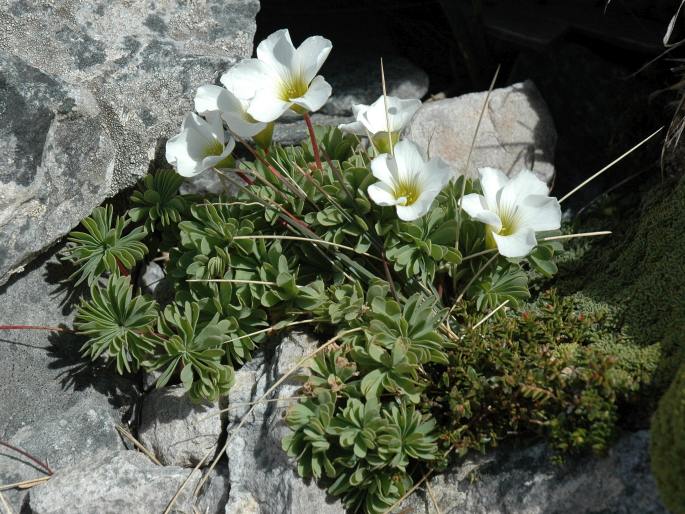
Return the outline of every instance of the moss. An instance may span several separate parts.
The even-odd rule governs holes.
[[[611,229],[615,233],[609,238],[596,241],[590,246],[584,241],[571,248],[571,258],[560,267],[561,273],[555,284],[564,294],[580,291],[587,304],[604,304],[611,313],[616,331],[622,335],[622,347],[614,347],[614,351],[629,353],[635,348],[660,347],[661,356],[659,364],[652,372],[652,382],[657,393],[665,390],[685,356],[685,348],[680,333],[685,323],[685,202],[685,178],[678,180],[674,179],[654,187],[639,201],[631,203],[629,197],[620,199],[621,205],[604,204],[598,217],[603,220],[597,228]],[[606,213],[613,213],[612,218],[607,218]]]
[[[621,332],[617,330],[611,307],[593,302],[578,294],[564,297],[551,290],[541,294],[535,302],[491,320],[474,331],[466,327],[462,332],[463,344],[449,353],[449,366],[434,366],[432,384],[424,398],[424,406],[433,413],[442,430],[442,439],[464,452],[473,449],[483,451],[507,437],[541,436],[548,439],[559,455],[588,449],[598,452],[605,450],[611,441],[619,421],[621,404],[628,403],[650,381],[660,357],[658,345],[641,348],[635,345]],[[473,326],[479,316],[463,315],[463,327]]]
[[[651,463],[663,503],[674,514],[685,514],[685,364],[680,369],[670,387],[660,401],[652,422],[651,445]]]

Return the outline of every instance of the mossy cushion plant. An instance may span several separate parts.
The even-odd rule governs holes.
[[[313,477],[352,511],[385,512],[409,492],[419,474],[444,464],[446,454],[491,446],[513,429],[547,436],[560,451],[583,448],[604,449],[614,430],[617,399],[641,387],[642,367],[594,346],[593,331],[563,298],[551,295],[527,315],[521,306],[528,297],[531,274],[553,275],[560,240],[574,236],[560,235],[560,205],[531,171],[521,170],[513,179],[492,167],[479,170],[480,180],[467,180],[438,158],[428,158],[418,146],[399,135],[419,103],[383,96],[371,106],[356,106],[357,123],[336,128],[313,127],[309,115],[323,105],[332,91],[318,71],[331,49],[330,42],[316,35],[295,49],[286,30],[276,32],[257,47],[257,58],[242,61],[221,77],[222,86],[202,85],[195,98],[195,111],[184,119],[181,133],[168,140],[166,157],[175,170],[159,170],[143,181],[131,200],[131,209],[115,219],[110,207],[98,210],[83,223],[87,232],[74,233],[66,253],[93,288],[78,310],[75,328],[88,338],[82,350],[87,357],[113,362],[121,374],[141,369],[161,371],[157,387],[180,381],[194,400],[213,400],[229,392],[236,369],[249,360],[266,336],[295,327],[309,327],[328,342],[310,355],[311,375],[285,419],[292,432],[282,443],[303,477]],[[163,266],[174,295],[158,304],[138,292],[129,277],[147,252]],[[309,129],[309,140],[291,148],[272,143],[273,124],[288,109],[302,115]],[[181,178],[216,172],[222,181],[240,189],[236,195],[178,195]],[[237,140],[253,158],[238,161],[231,155]]]
[[[652,469],[658,485],[661,498],[665,506],[674,514],[685,514],[685,364],[678,371],[672,384],[660,401],[652,422],[651,443],[651,449]]]

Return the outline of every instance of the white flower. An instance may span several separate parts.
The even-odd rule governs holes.
[[[275,121],[290,108],[299,113],[312,112],[321,108],[331,95],[331,86],[317,73],[326,59],[332,48],[331,42],[320,36],[309,37],[296,50],[286,28],[272,34],[257,46],[257,59],[245,59],[229,70],[235,81],[246,87],[256,87],[256,93],[251,101],[247,112],[256,120],[263,122]],[[242,91],[233,91],[237,97],[242,98]]]
[[[241,137],[253,137],[267,128],[267,124],[256,120],[251,116],[247,112],[251,98],[239,98],[231,88],[232,83],[229,71],[220,78],[225,87],[213,85],[203,85],[198,88],[194,101],[196,113],[203,115],[212,112],[218,112],[226,123],[231,131]]]
[[[387,119],[386,117],[384,97],[380,96],[372,105],[357,104],[352,107],[356,122],[338,125],[340,130],[359,135],[367,135],[377,149],[382,152],[389,152],[388,143],[388,131],[391,135],[393,145],[398,141],[401,132],[409,122],[421,105],[421,101],[417,99],[402,99],[391,96],[387,96]]]
[[[210,168],[229,168],[233,166],[233,159],[230,155],[236,145],[233,138],[225,139],[223,125],[218,112],[207,112],[206,120],[194,113],[189,113],[182,122],[181,133],[169,139],[166,144],[166,160],[174,166],[179,174],[186,177],[192,177]]]
[[[560,229],[561,212],[560,205],[556,198],[548,196],[549,191],[545,183],[529,170],[523,170],[511,180],[502,171],[492,168],[480,168],[479,173],[483,195],[470,194],[463,197],[462,208],[474,219],[487,224],[487,246],[498,248],[500,254],[506,257],[525,257],[537,244],[535,232]]]
[[[427,162],[416,144],[406,139],[397,143],[394,148],[394,157],[389,154],[382,154],[371,161],[371,169],[374,176],[381,181],[368,186],[368,194],[375,203],[382,206],[395,206],[399,218],[405,221],[412,221],[426,214],[429,210],[434,199],[453,177],[453,172],[446,163],[439,158],[432,159]]]

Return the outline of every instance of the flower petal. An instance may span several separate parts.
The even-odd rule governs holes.
[[[445,161],[438,157],[431,159],[425,164],[423,171],[420,176],[424,190],[435,191],[439,193],[450,181],[455,176],[453,170]]]
[[[479,168],[480,181],[481,187],[489,209],[495,211],[498,209],[497,195],[500,190],[509,182],[509,178],[501,171],[497,169],[489,167]]]
[[[521,225],[531,228],[536,231],[540,231],[555,230],[560,228],[561,216],[561,210],[559,202],[555,197],[551,197],[535,194],[526,196],[519,204],[518,209],[518,215]]]
[[[267,123],[274,121],[286,112],[292,106],[291,102],[286,102],[281,99],[273,88],[267,88],[259,90],[251,102],[247,112],[256,120]]]
[[[310,112],[314,112],[320,109],[326,102],[332,93],[332,89],[330,85],[323,77],[319,75],[314,78],[307,91],[301,98],[291,99],[293,103],[298,105]]]
[[[273,33],[259,44],[257,48],[257,57],[262,62],[280,77],[284,78],[289,76],[292,72],[297,71],[295,67],[296,64],[295,59],[296,51],[290,37],[288,29],[282,29]]]
[[[241,137],[253,137],[264,129],[267,124],[263,122],[257,122],[247,119],[248,115],[241,115],[237,113],[228,112],[223,114],[223,117],[231,131]]]
[[[417,175],[421,175],[426,165],[425,159],[422,151],[416,143],[408,140],[402,140],[395,144],[394,149],[394,155],[397,162],[398,178],[401,182],[408,181],[412,181]]]
[[[209,156],[205,157],[202,161],[202,169],[205,170],[214,167],[219,163],[225,160],[232,152],[235,147],[235,141],[233,138],[229,138],[229,139],[221,154],[216,156]]]
[[[373,176],[394,190],[398,180],[397,164],[394,158],[389,154],[381,154],[373,159],[370,165]]]
[[[417,99],[402,99],[395,97],[388,96],[388,114],[390,125],[390,131],[397,132],[402,131],[412,118],[416,112],[422,105],[421,101]]]
[[[541,180],[531,171],[523,169],[503,187],[500,197],[500,206],[518,206],[524,198],[530,195],[540,195],[547,196],[549,191],[546,184]]]
[[[359,121],[355,121],[350,123],[338,125],[338,129],[344,132],[352,134],[361,135],[366,135],[365,127]]]
[[[187,114],[182,123],[182,130],[191,129],[199,134],[204,139],[206,143],[210,142],[215,139],[223,144],[224,138],[224,132],[219,112],[206,112],[206,119],[205,119],[194,113]]]
[[[203,85],[198,88],[194,100],[195,111],[202,116],[207,112],[233,110],[242,108],[242,103],[223,87],[214,85]]]
[[[332,48],[331,41],[321,36],[311,36],[300,45],[295,52],[296,69],[301,70],[305,82],[309,83],[316,75],[328,56]]]
[[[491,211],[484,196],[473,193],[463,196],[461,204],[464,211],[472,218],[477,221],[479,221],[492,227],[495,232],[498,232],[503,227],[499,217],[495,212]]]
[[[383,206],[391,206],[396,204],[396,200],[392,188],[383,182],[376,182],[378,183],[372,184],[368,187],[367,192],[372,201],[378,205]]]
[[[529,228],[523,228],[507,236],[501,236],[495,233],[492,234],[498,248],[500,254],[506,257],[516,258],[517,257],[526,257],[537,244],[534,230]]]
[[[205,145],[205,141],[198,132],[191,128],[187,128],[180,133],[169,139],[166,144],[166,159],[176,170],[181,175],[185,177],[191,177],[196,175],[202,171],[201,162]]]
[[[423,216],[429,212],[430,208],[438,193],[433,191],[423,191],[413,204],[404,206],[396,205],[397,216],[404,221],[413,221]]]
[[[277,79],[264,63],[257,59],[245,59],[232,67],[225,73],[221,76],[220,80],[226,89],[238,98],[244,101],[250,101],[255,95],[257,90],[270,85]]]

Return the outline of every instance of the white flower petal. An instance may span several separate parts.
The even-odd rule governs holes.
[[[274,88],[267,88],[259,90],[250,103],[248,112],[255,120],[267,123],[274,121],[286,112],[291,106],[292,102],[286,102],[279,98]]]
[[[504,256],[513,258],[520,257],[526,257],[537,244],[534,230],[530,228],[523,228],[507,236],[501,236],[495,233],[492,234],[498,248],[499,253]]]
[[[342,124],[338,125],[338,129],[344,132],[352,134],[361,135],[366,135],[365,128],[362,123],[357,121],[346,124]]]
[[[173,166],[179,174],[185,177],[190,177],[196,175],[204,170],[201,166],[201,161],[203,157],[203,153],[206,146],[204,138],[195,130],[191,128],[187,128],[180,133],[169,139],[166,144],[166,160]]]
[[[527,195],[541,195],[546,196],[549,191],[546,184],[542,181],[531,171],[523,169],[502,188],[500,201],[500,205],[514,206],[518,205]]]
[[[484,196],[473,193],[463,196],[461,204],[463,209],[469,216],[475,220],[491,226],[495,232],[501,231],[502,224],[500,218],[495,212],[491,211]]]
[[[224,138],[224,134],[223,127],[220,116],[218,112],[208,112],[205,119],[194,113],[189,113],[184,119],[182,125],[182,130],[190,129],[198,133],[206,142],[210,142],[215,139],[223,144]]]
[[[195,111],[201,115],[214,111],[225,111],[229,110],[242,109],[242,103],[223,87],[214,85],[203,85],[198,88],[194,100]]]
[[[220,80],[224,87],[239,99],[246,101],[251,100],[259,89],[267,86],[275,80],[274,74],[260,60],[251,58],[242,61],[230,68],[227,72],[223,74]]]
[[[509,181],[508,177],[501,171],[497,169],[489,167],[479,168],[480,182],[482,191],[490,210],[497,211],[497,194]]]
[[[352,106],[352,114],[354,119],[358,121],[358,118],[359,114],[365,112],[369,107],[368,105],[362,104],[356,104]]]
[[[223,161],[230,155],[233,150],[235,146],[235,140],[231,137],[221,154],[216,156],[209,156],[205,157],[202,161],[202,166],[203,170],[208,169],[214,167],[219,163]]]
[[[429,191],[423,191],[413,204],[404,206],[396,205],[397,216],[404,221],[413,221],[427,214],[433,202],[437,195],[437,192]]]
[[[559,202],[556,198],[536,194],[529,195],[519,202],[518,209],[518,217],[522,225],[531,228],[536,231],[541,231],[556,230],[560,228],[561,216],[561,210]]]
[[[402,131],[412,118],[416,112],[422,105],[421,101],[417,99],[402,99],[389,96],[388,99],[388,114],[390,125],[390,131],[397,132]]]
[[[395,144],[394,149],[394,155],[397,162],[398,175],[399,181],[412,181],[415,176],[421,174],[425,167],[425,160],[422,151],[418,145],[411,141],[407,140],[402,140]]]
[[[450,181],[454,177],[454,173],[452,169],[445,161],[438,157],[428,160],[420,176],[424,190],[435,191],[440,192]]]
[[[383,96],[380,96],[379,98],[364,110],[359,110],[356,116],[357,121],[361,122],[372,135],[380,132],[388,132],[385,113],[385,106]]]
[[[378,205],[383,206],[391,206],[397,203],[394,193],[391,187],[382,182],[378,182],[369,186],[367,192],[372,201]]]
[[[319,75],[314,78],[304,96],[295,99],[291,99],[293,103],[298,105],[310,112],[314,112],[320,109],[326,102],[332,93],[332,89],[329,83],[327,83],[323,77]]]
[[[272,34],[258,45],[257,50],[257,57],[261,61],[280,77],[284,78],[288,77],[295,68],[296,63],[295,60],[296,51],[292,43],[288,29],[281,29]]]
[[[301,70],[305,82],[308,83],[315,77],[328,56],[332,48],[331,41],[321,36],[311,36],[300,45],[295,52],[296,69]]]
[[[223,117],[231,131],[239,136],[243,138],[248,137],[253,137],[267,127],[267,123],[261,122],[255,122],[248,119],[246,115],[228,112],[223,114]]]
[[[373,159],[370,165],[373,176],[393,189],[397,183],[398,175],[396,161],[388,154],[381,154]]]

